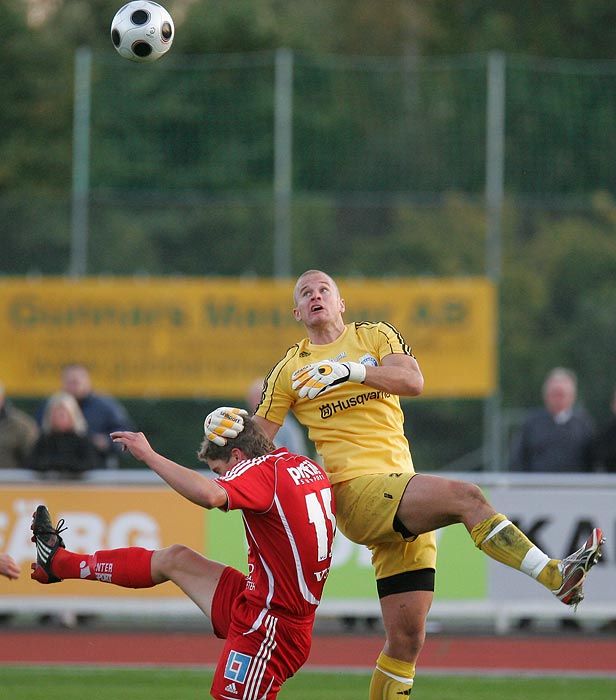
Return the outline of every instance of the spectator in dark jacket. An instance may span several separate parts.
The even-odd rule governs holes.
[[[117,446],[113,444],[109,436],[112,431],[133,431],[133,426],[126,410],[119,402],[110,396],[93,391],[91,378],[88,369],[83,365],[75,363],[64,366],[62,371],[61,380],[62,390],[72,395],[77,401],[87,423],[89,435],[102,457],[106,467],[117,467],[120,451]],[[44,408],[44,404],[39,410],[37,417],[40,424]]]
[[[524,422],[512,448],[509,467],[513,471],[536,472],[587,472],[593,469],[592,444],[594,437],[594,423],[587,412],[576,405],[577,393],[577,379],[575,373],[567,369],[559,367],[552,370],[546,378],[543,387],[543,407],[530,412]]]
[[[88,434],[86,421],[75,398],[66,392],[58,392],[48,399],[42,421],[42,432],[34,446],[28,462],[29,468],[44,473],[51,473],[63,476],[80,476],[83,472],[103,466],[102,458]]]

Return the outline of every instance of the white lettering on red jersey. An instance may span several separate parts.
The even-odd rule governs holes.
[[[332,548],[336,527],[334,502],[328,477],[320,466],[305,457],[289,453],[284,447],[255,459],[241,461],[216,481],[227,493],[229,510],[242,509],[249,549],[248,556],[249,574],[247,578],[246,599],[256,606],[294,616],[311,616],[319,603],[331,563]]]

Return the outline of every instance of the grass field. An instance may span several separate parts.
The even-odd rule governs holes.
[[[125,700],[204,700],[209,697],[211,672],[180,669],[49,668],[0,666],[0,696],[12,700]],[[413,697],[419,700],[536,700],[561,700],[565,698],[579,698],[583,700],[613,700],[616,696],[616,680],[604,679],[556,678],[486,678],[466,676],[422,676],[417,682]],[[344,672],[318,673],[304,671],[287,683],[279,695],[279,700],[366,700],[370,675]]]

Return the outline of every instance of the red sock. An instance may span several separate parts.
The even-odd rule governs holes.
[[[151,558],[154,551],[136,547],[100,550],[91,555],[75,553],[59,548],[53,557],[52,570],[55,575],[62,579],[83,579],[96,580],[130,588],[145,588],[155,586],[151,574]]]

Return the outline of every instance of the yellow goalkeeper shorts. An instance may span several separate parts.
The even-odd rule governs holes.
[[[436,540],[434,532],[423,534],[409,541],[405,540],[402,534],[394,529],[394,519],[401,499],[406,488],[414,473],[392,473],[362,476],[333,485],[336,508],[337,525],[341,532],[351,541],[365,545],[371,550],[376,579],[380,579],[409,571],[436,567]]]

